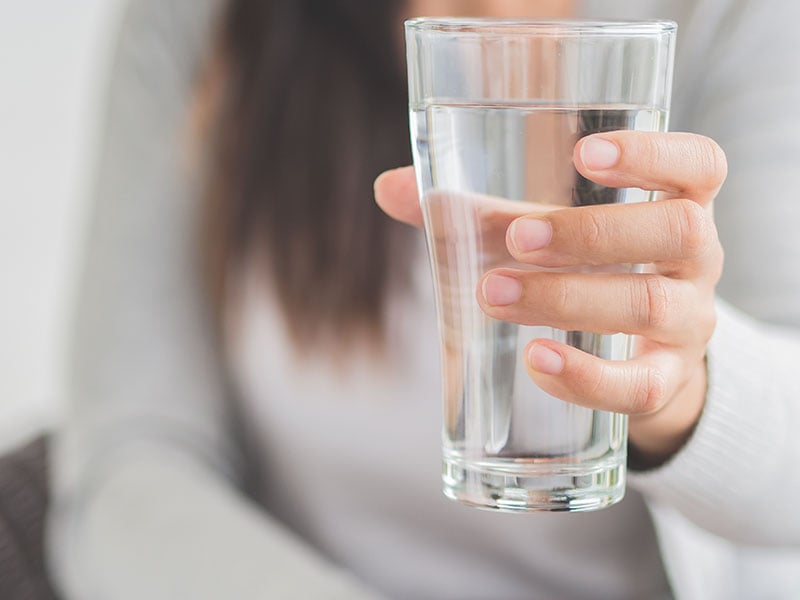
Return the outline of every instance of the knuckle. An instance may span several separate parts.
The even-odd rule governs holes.
[[[594,368],[588,364],[578,367],[575,372],[574,378],[578,388],[584,390],[583,395],[591,400],[595,400],[606,396],[605,391],[607,387],[607,377],[608,379],[607,367],[601,363]]]
[[[552,281],[551,293],[555,305],[555,309],[561,312],[567,307],[572,297],[572,288],[569,277],[564,276],[557,276]]]
[[[672,203],[673,210],[670,221],[673,236],[677,239],[682,252],[685,257],[696,258],[707,255],[717,241],[716,228],[711,218],[702,206],[691,200],[677,200]]]
[[[630,401],[630,414],[644,415],[655,412],[663,406],[666,395],[666,391],[667,387],[664,375],[659,369],[652,368],[644,369],[644,373],[640,372],[636,374],[638,381],[633,387],[633,391]]]
[[[702,318],[702,326],[699,328],[702,333],[701,342],[705,353],[705,348],[715,332],[718,320],[718,316],[714,304],[710,303]]]
[[[705,350],[716,329],[717,321],[717,315],[713,303],[709,303],[693,311],[694,312],[688,320],[684,329],[685,333],[685,343],[689,346],[696,348],[701,354],[705,354]]]
[[[720,188],[727,177],[728,170],[726,154],[713,139],[701,135],[687,134],[687,155],[691,157],[697,178],[702,181],[701,186],[710,191],[714,191]]]
[[[644,161],[645,165],[653,169],[662,164],[669,155],[667,144],[667,137],[659,135],[650,135],[644,134],[639,137],[642,146],[638,150],[639,158]]]
[[[587,248],[593,249],[600,247],[605,236],[606,226],[605,220],[595,210],[587,209],[580,212],[580,218],[578,224],[578,234],[580,238],[580,242]]]
[[[671,306],[671,295],[668,284],[663,277],[656,275],[650,275],[645,277],[643,281],[644,295],[644,302],[642,319],[642,325],[648,330],[656,330],[667,326],[669,319],[669,313]]]

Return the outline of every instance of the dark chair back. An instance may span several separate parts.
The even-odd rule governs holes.
[[[46,572],[43,547],[45,517],[48,504],[47,475],[47,441],[43,438],[39,438],[12,452],[0,457],[0,599],[19,600],[53,600],[57,598]]]

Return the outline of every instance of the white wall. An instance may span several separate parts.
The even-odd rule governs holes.
[[[62,396],[65,337],[84,221],[91,160],[94,151],[103,85],[122,0],[0,0],[0,405],[0,449],[7,448],[39,428],[55,423]]]

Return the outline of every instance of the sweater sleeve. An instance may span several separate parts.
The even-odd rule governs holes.
[[[106,120],[95,187],[93,214],[70,354],[69,410],[53,451],[53,501],[48,544],[49,560],[64,597],[79,599],[276,598],[372,598],[348,576],[303,545],[242,494],[237,486],[240,463],[214,338],[200,291],[195,236],[198,205],[187,178],[181,177],[183,133],[194,74],[215,8],[211,0],[136,0],[129,3],[121,27],[108,94]]]
[[[800,194],[796,188],[800,143],[800,40],[793,26],[800,17],[800,5],[773,0],[728,2],[729,8],[713,28],[715,39],[692,86],[690,129],[716,139],[727,152],[730,175],[716,203],[716,217],[726,256],[725,273],[719,287],[718,324],[708,350],[709,387],[704,412],[690,441],[668,464],[656,471],[634,474],[630,480],[653,501],[673,507],[700,526],[724,538],[746,544],[800,547],[800,525],[796,504],[800,494],[800,339],[800,240]]]

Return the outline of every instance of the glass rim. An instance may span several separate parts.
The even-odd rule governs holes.
[[[663,19],[630,20],[622,19],[538,18],[513,18],[417,17],[405,21],[405,30],[423,33],[446,33],[450,35],[476,36],[497,34],[540,37],[545,36],[561,37],[580,36],[611,36],[632,37],[675,33],[679,27],[675,21]]]

